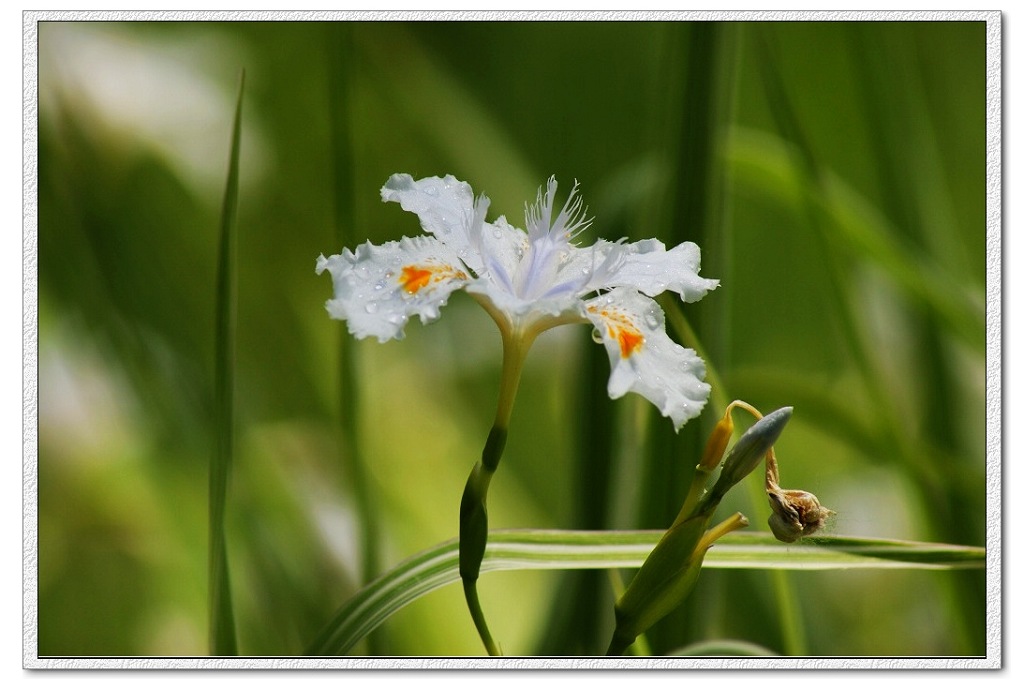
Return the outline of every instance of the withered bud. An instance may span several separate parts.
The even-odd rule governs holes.
[[[803,537],[808,536],[820,529],[834,512],[823,506],[813,494],[800,490],[787,490],[779,488],[769,488],[768,493],[769,500],[773,513],[768,522],[773,533],[778,540],[788,543],[794,542]]]

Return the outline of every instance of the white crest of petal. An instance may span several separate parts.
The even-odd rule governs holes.
[[[432,177],[415,180],[408,174],[392,174],[381,190],[382,200],[386,202],[398,202],[404,210],[414,213],[419,217],[422,228],[452,248],[463,262],[475,271],[481,268],[478,244],[472,235],[474,228],[483,220],[482,214],[478,217],[471,186],[449,174],[442,178]],[[482,197],[482,211],[486,213],[487,199]]]
[[[698,416],[708,398],[711,386],[702,380],[705,374],[705,364],[693,350],[685,348],[671,340],[665,331],[664,313],[654,300],[631,288],[616,288],[584,303],[585,316],[594,324],[609,355],[611,370],[608,386],[609,397],[616,399],[630,392],[638,393],[658,407],[663,416],[671,418],[677,430],[688,420]]]
[[[326,270],[331,273],[334,285],[334,297],[326,302],[326,307],[331,317],[347,321],[350,332],[358,338],[374,336],[381,342],[403,338],[405,326],[410,316],[417,315],[424,324],[436,319],[451,293],[465,285],[469,278],[455,250],[435,238],[423,236],[388,242],[380,246],[366,243],[357,247],[355,254],[345,248],[343,254],[317,258],[317,274]]]

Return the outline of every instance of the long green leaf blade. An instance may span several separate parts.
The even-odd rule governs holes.
[[[769,532],[730,534],[719,540],[707,555],[703,567],[781,570],[877,569],[882,568],[926,569],[984,568],[985,562],[984,548],[907,541],[831,536],[808,539],[796,545],[781,544]],[[492,530],[481,571],[532,569],[599,569],[640,567],[663,533],[658,530],[619,531]],[[418,598],[458,580],[458,541],[445,542],[413,556],[367,586],[346,603],[307,651],[310,656],[344,655],[353,645],[397,611]]]
[[[228,174],[221,218],[216,295],[216,323],[215,384],[216,446],[210,468],[209,487],[209,583],[210,644],[211,653],[220,656],[237,655],[237,646],[231,597],[224,523],[227,488],[233,459],[234,431],[233,403],[236,296],[235,233],[237,211],[242,97],[244,86],[244,70],[241,76],[234,118]]]

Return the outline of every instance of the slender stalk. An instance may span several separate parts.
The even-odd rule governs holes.
[[[234,448],[234,425],[233,404],[236,294],[235,229],[236,224],[242,97],[245,75],[242,71],[234,118],[228,174],[221,218],[216,294],[215,387],[216,444],[209,476],[209,634],[211,655],[230,656],[238,653],[230,586],[225,529],[225,508]]]
[[[466,599],[473,620],[482,641],[487,651],[489,656],[501,656],[501,652],[489,631],[479,600],[476,584],[477,580],[471,580],[463,579],[463,586]]]
[[[500,652],[489,630],[480,604],[476,586],[487,543],[488,521],[486,501],[490,481],[499,464],[507,438],[511,415],[527,352],[536,334],[532,332],[525,333],[509,328],[501,328],[503,343],[503,365],[495,420],[484,447],[480,461],[476,464],[467,481],[460,508],[460,537],[459,570],[468,607],[479,635],[489,655],[500,656]]]

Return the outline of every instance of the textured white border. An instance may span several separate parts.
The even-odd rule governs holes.
[[[36,21],[26,13],[23,22],[23,47],[24,55],[22,79],[23,91],[23,155],[22,178],[24,194],[23,203],[23,469],[23,650],[25,667],[36,665],[37,633],[37,510],[38,422],[37,393],[38,373],[37,214],[37,186],[38,172],[37,149],[37,42]]]
[[[986,545],[988,590],[986,624],[988,635],[987,658],[997,666],[1001,664],[1003,606],[1001,585],[1003,570],[1002,556],[1003,518],[1002,491],[1003,484],[1002,461],[1002,180],[1002,48],[1001,17],[996,13],[988,19],[987,31],[986,78],[987,108],[987,145],[986,168],[987,190],[987,243],[986,247],[987,275],[987,316],[986,365],[987,389],[986,428],[988,441],[986,460],[988,490],[987,497]]]
[[[23,531],[23,667],[27,669],[345,669],[420,669],[443,670],[472,669],[628,669],[993,669],[1001,667],[1003,618],[1002,581],[1002,307],[1002,17],[999,11],[701,11],[604,11],[598,12],[548,11],[544,12],[420,11],[315,12],[231,11],[142,13],[134,11],[23,12]],[[293,658],[289,657],[199,658],[38,658],[37,653],[37,418],[38,349],[37,292],[37,21],[123,21],[140,19],[190,21],[352,20],[400,20],[635,21],[727,20],[732,21],[984,21],[987,26],[987,340],[987,552],[988,556],[987,653],[985,658],[800,658],[786,657],[729,659],[699,658],[542,658],[528,657],[478,658]]]

